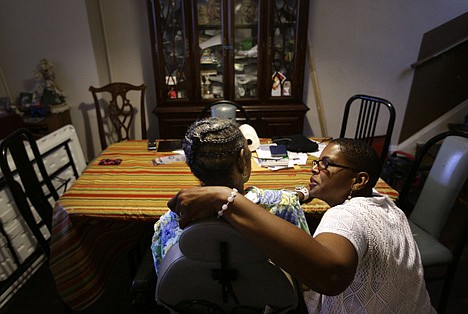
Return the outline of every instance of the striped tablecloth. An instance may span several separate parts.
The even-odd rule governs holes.
[[[100,156],[90,163],[81,176],[61,198],[55,207],[51,245],[51,257],[50,266],[60,294],[65,302],[72,308],[76,310],[84,309],[96,301],[103,292],[112,267],[117,260],[140,242],[144,235],[150,233],[154,223],[167,209],[166,202],[181,189],[198,185],[198,181],[183,162],[160,165],[153,165],[155,158],[172,154],[146,150],[146,141],[127,141],[110,145]],[[247,185],[273,189],[290,188],[308,183],[310,175],[310,164],[306,166],[280,170],[274,172],[254,165],[251,177]],[[325,203],[315,200],[303,206],[307,214],[322,214],[328,207]],[[380,179],[376,189],[394,198],[399,194]],[[101,159],[122,159],[121,165],[98,165]]]

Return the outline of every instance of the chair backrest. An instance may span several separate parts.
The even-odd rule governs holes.
[[[298,290],[295,283],[288,274],[275,265],[231,226],[226,222],[217,218],[194,222],[185,228],[178,243],[171,248],[163,259],[159,271],[156,289],[156,300],[174,312],[179,313],[244,313],[242,309],[258,309],[257,313],[262,313],[267,304],[278,313],[284,313],[295,309],[298,305]]]
[[[146,85],[144,84],[137,86],[121,82],[114,82],[99,88],[91,86],[88,90],[92,93],[95,105],[101,146],[103,150],[107,147],[108,143],[107,139],[112,137],[114,131],[117,136],[117,141],[129,140],[132,129],[132,125],[136,112],[140,111],[141,125],[141,132],[143,140],[147,138],[146,121],[145,97]],[[105,107],[104,111],[111,122],[114,129],[107,134],[104,129],[105,124],[101,112],[101,107]],[[132,104],[128,98],[129,92],[133,91],[139,93],[139,102]],[[110,99],[108,105],[102,105],[98,98],[98,94],[103,95],[104,93],[110,95]]]
[[[342,123],[340,134],[340,137],[352,137],[366,142],[373,146],[381,157],[382,165],[387,156],[395,121],[396,114],[394,106],[388,101],[384,99],[372,96],[358,94],[351,97],[346,103]],[[380,109],[382,106],[388,108],[388,120],[386,120],[386,129],[385,134],[378,134],[379,138],[382,135],[384,140],[383,144],[379,143],[376,138],[376,133],[377,127],[381,125],[383,118],[379,119]],[[355,128],[350,127],[348,131],[348,122],[350,119],[349,115],[352,107],[357,107],[359,112]]]
[[[414,163],[411,169],[406,182],[401,191],[399,205],[409,215],[409,219],[414,223],[436,238],[440,236],[442,230],[445,225],[450,212],[468,176],[468,133],[452,131],[442,133],[432,138],[423,145],[417,152]],[[420,171],[421,167],[426,162],[429,155],[441,141],[443,141],[423,185],[413,209],[411,210],[410,194],[414,179]]]
[[[215,117],[220,117],[232,119],[237,121],[237,109],[241,112],[243,116],[242,122],[248,124],[250,123],[250,117],[246,110],[240,105],[234,102],[227,100],[221,100],[209,104],[204,107],[198,117],[200,119],[206,117],[209,110],[211,116]]]
[[[58,193],[59,197],[79,177],[86,166],[86,161],[73,125],[67,125],[51,133],[34,141],[31,137],[28,130],[22,130],[9,134],[7,139],[0,144],[0,163],[1,167],[0,180],[0,253],[2,260],[0,267],[0,305],[10,299],[44,261],[47,257],[49,249],[50,229],[52,212],[52,208]],[[50,188],[42,178],[50,179],[57,193],[51,192]],[[30,185],[40,180],[42,190],[36,189],[31,190]],[[38,169],[45,169],[37,163],[44,165],[47,170],[48,176]],[[32,168],[39,174],[36,181]],[[43,194],[48,197],[49,205],[43,198]],[[32,200],[39,197],[39,201],[34,201],[35,207]],[[21,147],[24,139],[25,150]],[[27,178],[24,185],[23,177]],[[37,153],[36,144],[40,154]]]
[[[0,164],[3,175],[19,211],[44,251],[48,256],[50,249],[48,243],[40,229],[43,225],[47,226],[49,233],[52,228],[52,218],[53,208],[49,199],[51,196],[55,202],[59,197],[46,169],[40,152],[35,139],[32,134],[28,129],[19,129],[6,137],[0,144]],[[32,204],[41,219],[37,221],[31,208],[29,202]]]

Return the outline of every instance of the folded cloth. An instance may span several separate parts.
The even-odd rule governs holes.
[[[297,152],[313,152],[318,151],[318,143],[311,140],[305,136],[301,134],[297,134],[295,135],[291,135],[276,137],[271,140],[277,144],[281,144],[286,146],[288,151]]]

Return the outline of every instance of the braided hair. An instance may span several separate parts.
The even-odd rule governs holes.
[[[224,181],[231,176],[235,161],[245,144],[245,139],[236,122],[225,118],[211,117],[206,119],[198,120],[189,127],[185,135],[183,142],[183,148],[186,158],[186,162],[195,176],[206,185],[214,185]]]

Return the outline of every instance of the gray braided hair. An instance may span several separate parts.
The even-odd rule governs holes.
[[[206,119],[198,120],[189,127],[185,135],[183,142],[183,148],[186,158],[186,163],[194,174],[199,180],[207,185],[224,180],[230,176],[234,163],[245,143],[245,139],[236,122],[225,118],[211,117]]]

